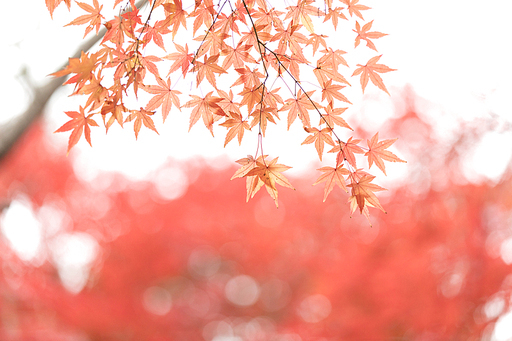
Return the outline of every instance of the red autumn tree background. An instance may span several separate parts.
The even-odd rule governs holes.
[[[67,120],[57,131],[70,133],[68,151],[83,137],[91,144],[91,130],[132,123],[136,138],[143,127],[157,131],[152,118],[157,111],[165,121],[172,110],[190,109],[190,129],[201,119],[211,134],[215,123],[226,129],[225,145],[236,138],[239,142],[257,126],[257,154],[240,161],[242,168],[218,170],[198,161],[182,163],[170,161],[144,181],[129,181],[122,174],[104,172],[91,181],[79,177],[73,153],[66,159],[64,150],[51,144],[44,122],[32,122],[63,80],[55,79],[33,91],[33,103],[12,130],[0,136],[0,192],[2,237],[0,241],[0,340],[30,340],[145,340],[268,341],[333,340],[488,340],[499,317],[510,309],[511,168],[496,182],[471,183],[464,178],[461,161],[470,145],[492,129],[511,129],[492,118],[464,125],[449,142],[440,140],[412,91],[396,95],[396,115],[376,131],[367,131],[365,122],[347,124],[341,116],[349,99],[343,94],[349,84],[344,51],[330,49],[318,28],[322,24],[336,26],[348,19],[355,49],[365,48],[372,54],[348,71],[364,91],[369,82],[389,94],[379,74],[394,70],[381,63],[374,40],[386,35],[373,29],[374,21],[362,18],[368,8],[356,0],[322,1],[299,0],[287,7],[289,13],[279,13],[264,1],[198,1],[186,6],[179,0],[149,1],[150,9],[142,15],[134,1],[115,1],[113,18],[104,15],[107,8],[95,0],[75,5],[87,13],[71,20],[67,26],[85,25],[85,35],[101,33],[85,45],[56,76],[72,76],[66,83],[75,84],[74,95],[86,95],[82,104],[66,110]],[[334,167],[320,167],[319,186],[311,187],[311,179],[289,178],[298,191],[282,191],[278,204],[276,184],[292,187],[279,173],[288,169],[263,154],[263,136],[284,111],[289,126],[299,121],[305,133],[304,144],[313,144],[321,161],[325,144],[332,145]],[[400,153],[409,161],[407,175],[376,199],[372,192],[382,188],[369,182],[374,178],[357,168],[354,154],[363,154],[385,174],[383,161],[402,161],[385,150],[395,141],[393,137],[401,137]],[[181,102],[172,74],[180,79],[192,74],[199,91]],[[171,44],[162,38],[178,39],[188,19],[200,46],[189,51],[187,43]],[[31,254],[22,253],[12,237],[15,230],[30,231],[21,240],[35,240]],[[380,201],[389,213],[376,212],[369,227],[365,219],[350,214],[357,209],[368,217],[368,207],[382,208]],[[51,16],[59,4],[72,5],[70,0],[45,0]],[[172,61],[167,77],[156,65],[163,59]],[[281,87],[287,97],[281,98],[274,84],[282,79],[288,77]],[[152,95],[134,108],[133,96]],[[238,79],[219,81],[233,68]],[[248,178],[247,184],[229,180],[233,175]],[[23,230],[27,216],[37,228]],[[311,73],[314,85],[303,77],[304,69]],[[346,130],[340,137],[332,129],[335,125]],[[160,57],[144,49],[153,44]],[[264,186],[271,197],[255,193]],[[349,206],[342,189],[349,187]],[[304,50],[315,58],[307,61]],[[254,198],[247,205],[241,198]],[[11,223],[16,211],[18,222]]]
[[[381,199],[390,213],[372,216],[373,228],[361,216],[350,218],[339,190],[323,203],[311,199],[323,195],[318,185],[307,190],[283,193],[280,208],[276,209],[271,198],[261,195],[248,203],[238,199],[246,191],[243,183],[228,180],[232,170],[217,171],[197,163],[179,164],[188,176],[189,186],[183,195],[173,200],[165,199],[155,184],[149,181],[130,183],[117,174],[103,174],[98,178],[110,179],[99,187],[77,178],[71,165],[72,158],[48,145],[46,134],[37,123],[2,162],[0,172],[0,193],[3,203],[28,202],[37,216],[49,207],[58,208],[68,219],[62,228],[50,234],[51,224],[43,219],[42,261],[20,259],[5,238],[2,242],[1,310],[0,339],[5,340],[406,340],[478,340],[491,333],[498,316],[507,310],[510,297],[510,267],[500,256],[501,242],[510,236],[509,221],[512,202],[509,169],[498,183],[483,182],[479,184],[461,181],[460,157],[472,142],[488,130],[486,122],[477,122],[460,131],[458,142],[443,157],[436,153],[441,148],[432,137],[433,132],[420,109],[415,106],[416,97],[406,92],[397,106],[397,117],[382,128],[382,132],[405,136],[403,129],[414,127],[414,141],[401,151],[419,171],[431,173],[443,181],[432,181],[430,185],[418,184],[413,171]],[[85,282],[75,288],[63,285],[63,272],[50,250],[60,235],[86,236],[99,244]],[[308,180],[292,179],[305,187]],[[171,162],[163,170],[178,166]]]

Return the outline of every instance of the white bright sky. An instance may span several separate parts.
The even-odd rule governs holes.
[[[460,120],[467,121],[493,113],[503,121],[512,122],[512,83],[512,68],[510,64],[512,53],[510,15],[512,11],[512,2],[508,0],[438,0],[422,1],[400,0],[360,0],[374,9],[365,12],[365,19],[375,19],[372,30],[390,34],[374,42],[382,55],[381,62],[399,71],[384,74],[384,81],[392,93],[409,83],[420,96],[435,104],[435,109],[429,112],[442,137],[449,140],[450,133],[458,129]],[[194,158],[198,154],[215,161],[218,156],[234,160],[255,152],[255,140],[239,145],[233,141],[223,150],[224,136],[218,128],[214,140],[199,122],[188,134],[188,117],[172,111],[167,124],[158,126],[160,135],[143,129],[136,143],[131,124],[123,130],[113,128],[106,137],[99,129],[93,132],[93,149],[82,140],[72,153],[76,155],[77,167],[85,178],[91,179],[101,170],[121,171],[131,178],[140,179],[166,161],[167,157],[178,159]],[[73,19],[62,4],[54,14],[54,22],[50,18],[43,0],[8,1],[1,6],[4,14],[2,22],[3,42],[0,64],[2,111],[0,123],[25,110],[29,100],[19,75],[23,67],[27,67],[34,84],[44,84],[47,75],[59,69],[76,48],[75,40],[83,35],[84,27],[61,27]],[[512,132],[489,133],[466,159],[466,176],[475,180],[486,178],[497,180],[509,162],[512,154]],[[299,146],[305,136],[297,132],[285,140],[281,137],[268,137],[266,154],[279,155],[282,162],[294,167],[296,172],[308,167],[317,158],[312,146]],[[48,129],[53,131],[65,122],[64,110],[76,110],[81,100],[66,97],[73,89],[65,86],[47,107]],[[383,100],[387,105],[366,107],[366,112],[372,119],[376,128],[388,117],[393,115],[389,99],[369,83],[366,94]],[[358,78],[350,78],[351,83],[355,85],[350,98],[354,104],[351,110],[355,112],[363,106]],[[495,331],[495,340],[504,340],[512,336],[511,332],[499,326]],[[65,148],[69,133],[53,135],[57,144]],[[399,165],[395,172],[388,171],[389,178],[402,176],[406,166]],[[347,112],[347,122],[358,118]],[[352,44],[344,49],[350,51]],[[502,320],[512,318],[510,314]]]

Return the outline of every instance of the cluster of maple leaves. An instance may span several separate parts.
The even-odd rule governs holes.
[[[288,129],[298,117],[308,135],[303,144],[314,144],[321,161],[325,143],[333,148],[328,151],[337,154],[335,166],[319,168],[322,174],[314,184],[325,182],[324,201],[336,185],[348,192],[347,187],[351,187],[350,204],[352,213],[357,209],[368,217],[368,206],[383,209],[374,193],[384,189],[371,181],[376,177],[357,167],[355,154],[365,154],[371,167],[374,162],[385,174],[384,161],[405,162],[386,149],[397,139],[378,141],[378,132],[363,146],[361,140],[351,136],[346,140],[341,139],[334,127],[353,130],[340,115],[348,108],[339,106],[341,102],[352,104],[341,92],[349,83],[339,70],[340,66],[349,67],[343,56],[344,51],[329,48],[326,35],[315,33],[313,21],[331,22],[335,31],[340,21],[355,17],[355,48],[364,40],[370,49],[377,51],[373,39],[384,37],[383,33],[371,31],[373,20],[361,26],[358,20],[364,21],[362,11],[370,9],[354,0],[327,0],[319,7],[314,0],[297,0],[296,5],[286,6],[286,13],[270,6],[267,0],[198,0],[185,6],[181,0],[151,0],[144,2],[150,9],[143,19],[134,0],[116,0],[114,4],[119,10],[119,15],[107,21],[102,14],[103,5],[94,0],[91,4],[76,1],[77,5],[87,13],[72,21],[67,25],[86,25],[84,38],[94,29],[97,35],[102,24],[107,30],[96,52],[82,52],[81,58],[70,58],[68,67],[51,75],[58,77],[74,74],[65,84],[75,84],[74,95],[88,95],[85,105],[77,111],[65,112],[71,119],[56,132],[71,131],[67,152],[83,137],[91,144],[91,126],[98,126],[95,117],[101,117],[107,131],[116,121],[120,126],[133,120],[136,138],[143,125],[158,133],[152,118],[156,111],[161,111],[164,122],[173,108],[191,108],[190,129],[201,119],[212,135],[215,123],[228,129],[224,145],[236,138],[240,144],[246,131],[257,126],[259,134],[256,154],[237,161],[242,166],[232,178],[246,177],[247,201],[264,186],[278,205],[277,185],[294,188],[282,173],[290,167],[277,163],[278,157],[269,161],[263,151],[263,140],[268,123],[276,124],[280,113],[287,113]],[[383,91],[388,92],[379,74],[394,70],[378,62],[382,55],[376,55],[364,65],[358,64],[351,76],[359,76],[363,92],[369,80]],[[190,94],[190,99],[182,106],[179,92],[170,80],[184,78],[190,73],[194,74],[201,95]],[[200,47],[190,52],[188,44],[180,45],[173,41],[176,35],[187,30],[188,21],[193,21],[193,34]],[[152,96],[145,106],[138,109],[129,108],[124,101],[129,94],[136,97],[140,89]],[[146,54],[147,48],[152,42],[165,51],[170,46],[163,41],[172,40],[176,52],[160,56]],[[64,1],[69,8],[72,3],[68,0],[45,0],[51,15],[59,4]],[[321,92],[321,102],[313,100],[315,89],[306,91],[303,79]],[[239,76],[234,82],[216,82],[224,73]],[[167,60],[172,63],[166,76],[162,78],[160,63]],[[309,61],[303,51],[310,46],[315,63]],[[316,127],[311,124],[310,111],[321,119]],[[283,89],[273,86],[278,79],[287,86]],[[114,76],[104,80],[102,73],[110,73]],[[317,84],[310,83],[307,73],[316,80]],[[288,98],[280,96],[287,91]]]

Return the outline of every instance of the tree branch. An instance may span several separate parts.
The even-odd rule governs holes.
[[[21,137],[28,129],[32,123],[42,116],[45,106],[53,95],[62,85],[66,79],[65,77],[55,78],[44,85],[37,87],[32,86],[30,75],[24,70],[20,76],[26,81],[32,92],[32,99],[28,108],[22,113],[8,122],[0,126],[0,163]],[[102,28],[97,35],[82,43],[77,49],[75,53],[71,58],[80,58],[82,51],[89,51],[106,33],[106,29]],[[136,3],[136,7],[140,8],[148,3],[148,0],[141,0]],[[65,64],[60,69],[64,68],[67,64]]]

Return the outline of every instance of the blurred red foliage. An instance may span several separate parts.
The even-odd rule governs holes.
[[[512,269],[499,256],[500,236],[510,236],[510,230],[499,216],[508,217],[512,204],[510,173],[498,184],[462,184],[449,172],[429,170],[438,177],[446,177],[441,185],[414,190],[419,184],[405,180],[402,187],[380,197],[389,214],[372,213],[373,228],[360,216],[349,218],[345,194],[338,190],[323,204],[321,200],[323,189],[316,186],[310,191],[281,191],[279,210],[265,195],[245,204],[245,183],[228,180],[234,170],[217,171],[192,164],[169,164],[168,167],[180,167],[190,179],[186,194],[174,200],[163,200],[154,181],[129,183],[120,176],[108,173],[102,189],[78,179],[74,174],[70,159],[48,147],[42,129],[35,125],[14,150],[0,165],[0,198],[5,204],[22,194],[28,196],[36,212],[50,202],[56,204],[73,222],[57,233],[82,232],[94,237],[100,247],[83,288],[77,294],[66,290],[60,279],[57,266],[50,255],[53,235],[45,235],[46,259],[39,262],[22,262],[3,238],[1,242],[0,313],[0,340],[45,340],[135,340],[139,341],[196,340],[234,341],[245,340],[480,340],[482,334],[489,333],[499,314],[487,314],[483,306],[492,299],[501,299],[506,312],[512,282],[508,276]],[[418,160],[408,158],[410,167],[420,167],[421,162],[428,163],[434,147],[429,127],[409,105],[402,117],[391,122],[388,129],[398,132],[405,127],[418,127],[419,150],[428,151]]]

